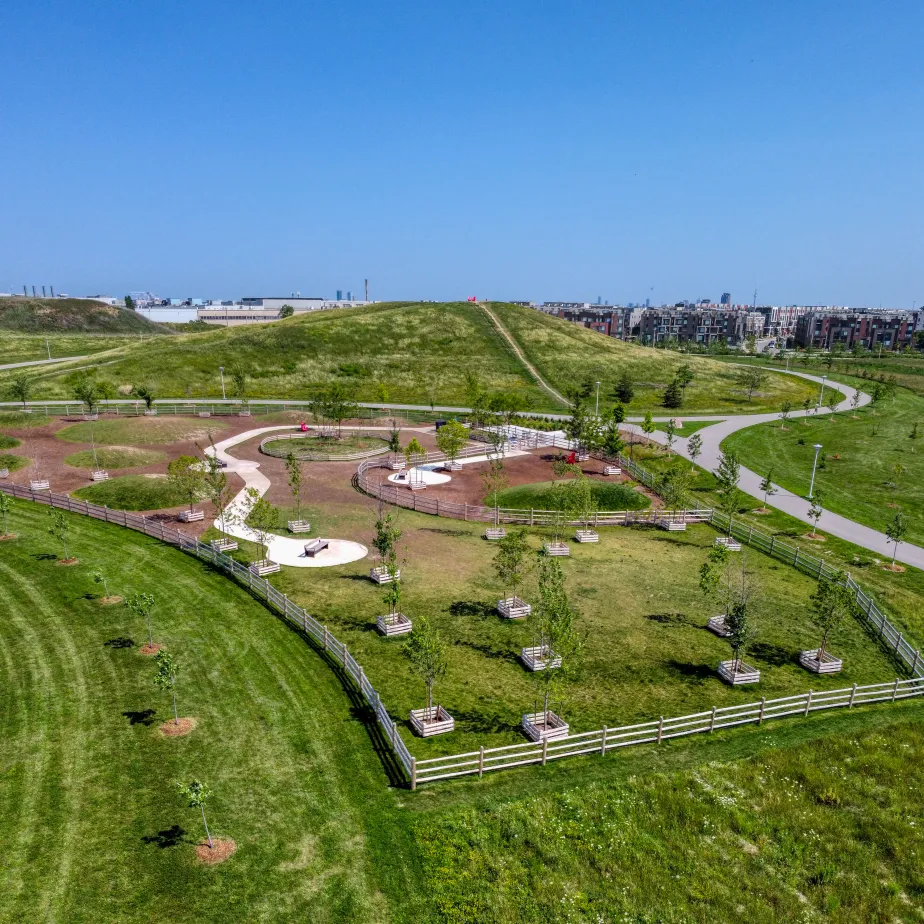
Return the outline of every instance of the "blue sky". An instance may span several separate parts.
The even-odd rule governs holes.
[[[373,298],[506,298],[670,301],[732,293],[734,300],[767,302],[905,306],[924,301],[924,52],[924,5],[919,2],[596,2],[222,2],[96,3],[7,0],[0,8],[0,204],[0,291],[43,282],[72,293],[148,289],[173,297],[359,293],[367,276]]]

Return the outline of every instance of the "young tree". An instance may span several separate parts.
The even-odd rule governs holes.
[[[289,452],[286,458],[285,464],[288,478],[288,484],[295,503],[296,514],[295,519],[301,521],[301,510],[302,492],[304,469],[303,463],[298,460],[293,452]]]
[[[889,542],[893,543],[893,556],[890,565],[891,570],[895,570],[895,561],[899,545],[903,542],[907,529],[907,525],[904,517],[901,511],[897,511],[885,531],[888,538]]]
[[[858,608],[853,593],[844,585],[845,577],[842,571],[832,579],[820,579],[811,598],[812,608],[812,621],[822,633],[821,644],[817,651],[816,660],[821,663],[826,652],[830,633],[840,625],[846,617],[857,612]]]
[[[674,409],[682,407],[683,401],[683,391],[676,378],[668,384],[662,397],[662,405],[666,408]]]
[[[759,366],[749,366],[737,372],[736,379],[737,382],[747,393],[748,402],[751,402],[754,392],[760,389],[760,388],[766,380],[768,372]]]
[[[105,574],[100,570],[95,570],[92,576],[92,579],[95,584],[100,584],[103,586],[104,594],[103,599],[108,600],[110,596],[108,589],[108,580]]]
[[[281,319],[286,319],[291,317],[294,315],[295,311],[294,307],[288,304],[285,304],[280,308],[278,317]]]
[[[402,451],[400,440],[400,430],[397,426],[396,422],[392,420],[387,440],[388,448],[393,455],[393,460],[397,463],[399,455]]]
[[[908,437],[911,442],[911,450],[913,454],[915,451],[915,447],[916,443],[919,438],[919,427],[917,422],[915,422],[910,432]]]
[[[131,612],[145,621],[147,627],[149,638],[149,648],[154,648],[152,630],[152,625],[151,618],[156,602],[152,594],[137,592],[126,600],[126,606]]]
[[[48,511],[51,523],[48,529],[48,533],[62,543],[63,551],[63,557],[61,561],[67,562],[71,561],[68,554],[68,538],[70,526],[70,521],[67,515],[62,510],[52,507]]]
[[[646,412],[641,428],[645,435],[649,438],[656,428],[652,418],[651,410]]]
[[[840,394],[832,388],[829,392],[827,403],[827,407],[832,415],[836,412],[841,400]],[[833,415],[831,419],[833,420]]]
[[[84,376],[73,386],[72,393],[76,399],[85,405],[87,410],[87,414],[91,415],[96,412],[97,405],[101,397],[100,389],[98,383],[88,376]]]
[[[807,421],[809,412],[812,406],[812,399],[808,397],[804,399],[802,406],[804,413],[802,421],[803,425],[807,425]]]
[[[8,526],[8,519],[9,513],[12,508],[12,502],[10,498],[7,494],[0,492],[0,514],[3,520],[3,534],[1,538],[7,539],[13,537],[9,531]]]
[[[25,409],[34,389],[34,379],[25,373],[18,373],[11,381],[7,389],[7,393],[11,398],[22,402],[22,407]]]
[[[459,454],[468,441],[469,437],[469,430],[460,422],[454,420],[448,422],[439,429],[436,434],[436,441],[438,449],[454,464]]]
[[[906,472],[905,466],[901,463],[895,463],[892,467],[893,480],[892,482],[893,492],[897,491]]]
[[[484,396],[484,389],[478,374],[471,370],[466,370],[465,375],[465,392],[467,402],[470,408],[474,408]]]
[[[558,558],[541,558],[539,568],[539,602],[535,622],[535,630],[538,637],[540,650],[551,662],[553,658],[561,660],[561,666],[553,668],[549,662],[545,669],[534,673],[538,690],[542,697],[542,717],[548,716],[551,695],[562,683],[574,669],[582,646],[580,637],[575,627],[576,613],[569,602],[564,583],[564,575]]]
[[[615,459],[623,451],[625,444],[619,425],[620,421],[613,414],[607,422],[602,434],[601,444],[603,449],[607,456]]]
[[[767,474],[760,484],[760,488],[764,493],[764,499],[763,510],[767,510],[768,497],[777,492],[777,488],[772,484],[772,469],[767,471]]]
[[[380,504],[379,516],[375,524],[375,535],[372,541],[373,546],[379,554],[381,560],[386,563],[397,557],[397,543],[402,535],[393,514],[383,514]]]
[[[208,843],[210,849],[214,847],[213,842],[207,823],[204,807],[207,800],[211,797],[212,793],[210,789],[202,782],[195,778],[188,784],[177,783],[180,792],[187,800],[190,808],[198,808],[200,809]]]
[[[856,411],[858,407],[861,398],[861,394],[859,389],[855,389],[851,397],[850,401],[851,407],[854,413],[852,416],[856,419]]]
[[[280,518],[279,510],[264,497],[260,496],[258,491],[253,488],[247,488],[248,503],[248,513],[246,517],[246,523],[254,534],[258,545],[267,550],[275,531],[279,528]]]
[[[156,399],[155,395],[151,387],[145,384],[140,384],[132,388],[132,393],[143,401],[148,410],[152,410]]]
[[[214,443],[210,433],[209,438],[212,452],[204,455],[205,471],[202,478],[202,489],[207,498],[214,506],[219,519],[221,531],[227,533],[228,516],[227,509],[231,502],[235,493],[228,480],[227,475],[218,460]]]
[[[246,368],[239,362],[233,362],[227,369],[231,382],[231,395],[239,400],[242,406],[246,407],[248,403],[248,393],[249,377]]]
[[[685,399],[685,393],[687,388],[693,381],[695,376],[691,368],[688,364],[683,364],[678,370],[674,379],[682,390],[682,400]]]
[[[518,592],[524,581],[529,569],[529,546],[527,538],[527,530],[524,528],[511,531],[502,539],[498,543],[493,562],[494,571],[503,586],[504,600],[515,599],[519,596]]]
[[[129,294],[124,297],[124,303],[126,308],[130,310],[135,310],[135,303],[133,299]]]
[[[701,566],[699,574],[699,588],[707,600],[720,598],[720,591],[722,580],[728,564],[730,553],[725,545],[715,545],[710,548],[706,562]],[[725,615],[727,616],[727,606]]]
[[[785,424],[792,410],[792,402],[787,400],[782,404],[779,416],[781,420],[781,430],[785,430],[786,428]]]
[[[189,504],[190,511],[194,510],[194,505],[199,499],[203,491],[204,483],[204,474],[202,461],[193,456],[182,455],[168,462],[168,480],[177,493]]]
[[[179,666],[174,656],[162,649],[155,656],[156,673],[153,680],[154,684],[159,688],[172,694],[175,717],[175,725],[179,725],[177,705],[176,680],[179,673]]]
[[[738,486],[740,478],[740,463],[738,455],[730,449],[721,455],[719,465],[714,474],[718,483],[718,489],[720,493],[719,507],[729,517],[728,536],[732,535],[732,519],[740,504],[740,490]]]
[[[390,580],[385,583],[382,595],[384,601],[389,607],[393,622],[398,613],[402,594],[402,587],[396,549],[392,550],[384,561],[384,566]]]
[[[618,425],[624,423],[626,416],[625,406],[619,401],[617,400],[612,409],[610,415],[613,422]]]
[[[358,416],[359,410],[358,404],[354,401],[346,387],[339,382],[333,382],[323,393],[322,401],[326,417],[336,425],[338,437],[342,436],[342,427],[343,421]]]
[[[733,651],[734,669],[736,673],[741,669],[742,661],[747,649],[756,637],[756,632],[751,624],[749,616],[749,602],[744,599],[738,599],[732,606],[725,620],[725,628],[728,633],[727,637]]]
[[[630,404],[634,397],[634,389],[632,381],[627,371],[623,371],[613,391],[614,397],[624,405]]]
[[[584,447],[588,421],[588,415],[584,403],[584,399],[578,394],[572,398],[571,416],[565,427],[565,431],[569,439],[577,443],[579,448]]]
[[[756,335],[752,334],[748,334],[745,339],[745,351],[750,356],[755,356],[757,351],[757,346]]]
[[[439,633],[426,617],[420,617],[415,620],[412,634],[402,647],[402,651],[411,663],[412,670],[425,682],[427,689],[427,704],[428,716],[432,716],[433,702],[433,685],[445,676],[448,665],[448,650]]]
[[[499,519],[498,494],[506,488],[509,482],[505,469],[502,455],[494,455],[488,458],[488,469],[480,474],[486,495],[492,497],[492,504],[494,508],[494,526],[498,527]]]
[[[687,452],[690,457],[692,462],[691,471],[695,471],[696,459],[702,454],[702,438],[699,433],[695,433],[688,439],[687,446]]]
[[[813,530],[811,534],[811,538],[817,538],[817,531],[818,523],[823,513],[823,504],[824,494],[821,488],[816,486],[813,496],[810,500],[810,507],[808,513],[808,517],[813,523]]]
[[[673,444],[676,438],[676,423],[674,419],[670,419],[665,426],[665,430],[667,442],[666,443],[668,454],[669,456],[671,453]]]
[[[404,451],[408,470],[412,469],[420,462],[426,458],[426,451],[415,437],[411,439]]]
[[[664,501],[665,508],[676,510],[688,507],[689,492],[693,477],[683,464],[674,464],[663,473],[658,480],[656,489]]]

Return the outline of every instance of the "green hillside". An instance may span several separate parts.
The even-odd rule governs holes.
[[[317,386],[339,380],[348,386],[357,400],[468,405],[467,377],[473,373],[486,391],[511,393],[521,408],[560,411],[562,405],[545,391],[481,306],[467,303],[392,303],[363,308],[324,311],[283,321],[160,338],[107,352],[103,374],[125,392],[131,384],[148,383],[159,397],[205,397],[220,394],[219,367],[241,363],[249,371],[251,398],[307,398]],[[587,381],[602,381],[602,406],[623,369],[636,381],[636,396],[630,411],[659,410],[663,388],[685,359],[675,354],[620,342],[558,319],[513,306],[495,305],[493,309],[541,376],[561,392]],[[769,377],[750,403],[735,381],[736,369],[706,358],[686,358],[694,373],[684,410],[705,413],[752,412],[777,408],[784,399],[799,403],[813,390],[803,382],[777,375]],[[78,372],[42,372],[37,397],[69,397]]]
[[[37,298],[13,297],[0,299],[0,330],[28,333],[56,334],[81,332],[110,333],[170,333],[167,329],[126,308],[110,306],[93,300],[70,298]]]

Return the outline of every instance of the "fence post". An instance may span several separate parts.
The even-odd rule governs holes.
[[[467,503],[464,504],[463,518],[466,522],[467,520]]]
[[[348,659],[349,655],[347,646],[343,643],[343,665],[349,674],[348,663]]]
[[[547,762],[548,741],[548,737],[543,737],[542,742],[542,765],[545,766]]]
[[[326,625],[324,627],[324,650],[327,651],[328,649],[328,629]]]
[[[662,742],[663,726],[664,717],[662,715],[659,719],[658,727],[657,740],[658,745]]]
[[[798,567],[799,549],[797,548],[796,547],[793,562],[793,567]]]
[[[758,724],[761,725],[764,719],[765,707],[766,701],[766,697],[762,695],[761,702],[760,711],[759,715]]]
[[[770,541],[770,545],[769,554],[771,558],[773,555],[774,550],[775,536],[771,535]]]
[[[911,673],[915,675],[920,655],[920,650],[916,650],[914,660],[911,669]]]
[[[711,732],[714,730],[716,718],[717,707],[713,705],[712,709],[709,732]]]
[[[397,729],[397,725],[396,721],[392,721],[391,732],[390,736],[391,740],[392,747],[395,748],[396,744]]]
[[[899,683],[899,679],[900,678],[896,677],[893,688],[892,696],[891,701],[893,702],[896,700]]]
[[[416,758],[412,756],[411,759],[411,789],[412,791],[416,790],[417,786],[417,773]]]
[[[530,508],[530,526],[532,527],[534,524],[534,508]]]
[[[857,689],[857,684],[856,681],[853,685],[848,705],[848,708],[852,708],[854,704],[854,701]]]
[[[895,645],[894,650],[897,653],[900,645],[903,639],[902,637],[902,633],[899,633],[897,637]]]
[[[484,764],[484,757],[485,749],[482,745],[479,752],[478,775],[479,779],[483,778]]]
[[[605,724],[602,729],[601,754],[601,756],[605,756],[606,749],[607,731],[607,727]]]
[[[804,715],[807,716],[810,710],[812,699],[812,694],[813,692],[811,688],[810,688],[807,695],[806,704]]]

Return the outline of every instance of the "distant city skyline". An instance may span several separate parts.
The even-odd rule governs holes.
[[[586,3],[557,7],[518,2],[466,5],[277,3],[268,7],[235,0],[166,6],[10,2],[0,12],[4,49],[3,122],[10,142],[0,148],[4,220],[0,233],[0,284],[14,292],[38,279],[62,292],[121,294],[134,289],[217,298],[299,291],[331,297],[338,289],[360,293],[368,276],[371,299],[579,299],[656,305],[732,292],[737,303],[792,303],[907,308],[924,300],[924,123],[916,116],[924,91],[924,6],[901,0],[881,9],[853,0],[834,6],[784,0],[772,5]]]

